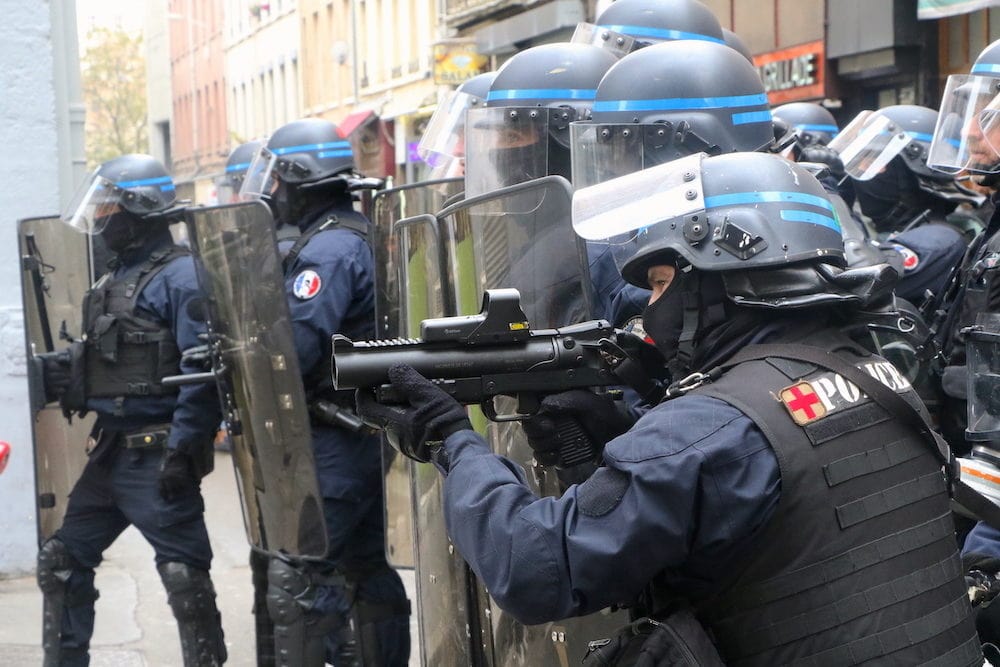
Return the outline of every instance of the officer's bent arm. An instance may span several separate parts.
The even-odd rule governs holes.
[[[203,316],[202,293],[197,281],[193,260],[188,256],[173,261],[160,275],[164,277],[162,293],[152,281],[145,291],[152,291],[151,298],[159,303],[170,324],[178,349],[182,351],[203,344],[198,335],[207,332],[207,326]],[[193,453],[202,448],[211,445],[211,440],[221,420],[221,413],[217,390],[213,382],[181,385],[176,401],[167,448]],[[199,364],[181,359],[180,369],[183,374],[204,372]]]
[[[751,535],[771,516],[781,492],[777,461],[763,435],[747,417],[726,403],[707,397],[688,396],[651,409],[631,430],[606,445],[604,466],[583,484],[570,487],[562,497],[537,498],[526,486],[521,468],[507,459],[493,454],[480,436],[469,429],[451,435],[444,443],[451,461],[444,485],[446,527],[452,540],[499,605],[527,625],[587,614],[614,603],[629,604],[655,574],[667,568],[699,568],[698,564],[732,562]],[[723,569],[712,567],[707,576],[721,576]]]

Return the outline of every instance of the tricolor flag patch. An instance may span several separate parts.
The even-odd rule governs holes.
[[[803,381],[782,390],[779,395],[780,399],[788,411],[795,423],[801,426],[822,418],[827,414],[827,409],[822,400],[810,383]]]
[[[307,300],[313,298],[320,290],[322,285],[322,281],[319,275],[313,270],[304,270],[296,276],[293,285],[293,294],[301,300]]]

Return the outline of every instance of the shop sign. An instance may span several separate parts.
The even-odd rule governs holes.
[[[489,57],[476,52],[476,44],[474,40],[447,40],[433,44],[434,59],[433,72],[434,83],[438,85],[458,85],[471,78],[487,71],[489,64]]]
[[[792,101],[817,98],[825,96],[825,70],[824,47],[822,40],[755,56],[754,61],[769,97],[772,106]]]

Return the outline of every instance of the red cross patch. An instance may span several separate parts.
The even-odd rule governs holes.
[[[801,426],[822,418],[827,414],[827,409],[809,382],[800,382],[782,390],[779,396],[795,423]]]

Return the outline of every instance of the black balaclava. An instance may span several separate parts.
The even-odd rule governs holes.
[[[109,216],[100,234],[110,252],[116,255],[120,255],[140,245],[146,236],[142,231],[144,222],[126,211],[119,211]]]
[[[280,180],[271,198],[271,207],[278,225],[284,224],[296,227],[303,231],[313,223],[318,215],[331,208],[352,208],[351,196],[347,189],[346,180],[333,180],[324,183],[300,185],[290,185]]]
[[[907,167],[902,158],[896,157],[891,160],[884,171],[868,181],[853,180],[853,185],[857,200],[863,213],[870,218],[879,233],[888,233],[901,230],[923,212],[929,209],[933,212],[946,212],[954,207],[922,189],[916,176]]]
[[[685,287],[690,278],[688,274],[677,270],[672,281],[658,299],[645,307],[643,314],[643,328],[667,361],[671,361],[677,355],[679,343],[683,329],[685,297]]]

